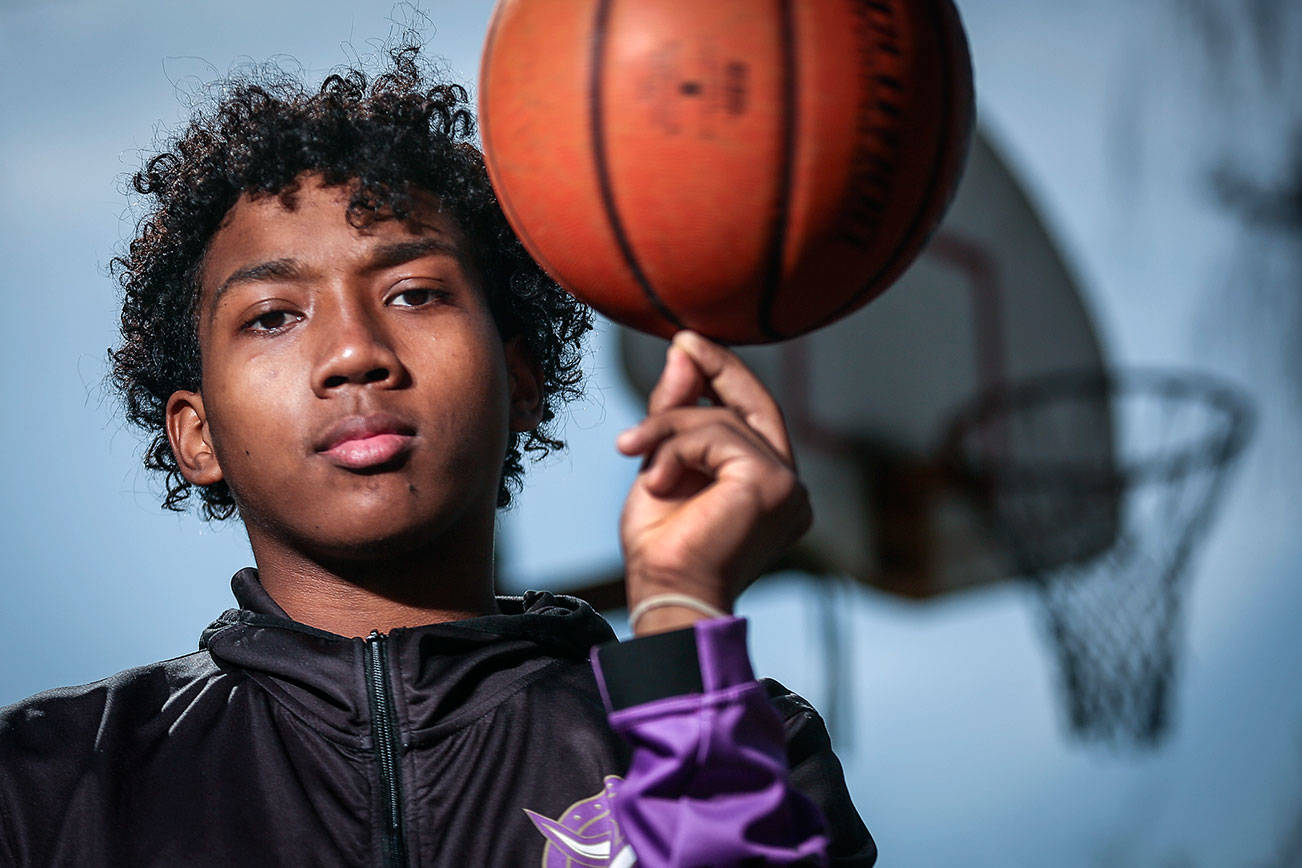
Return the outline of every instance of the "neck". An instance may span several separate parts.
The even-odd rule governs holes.
[[[486,534],[458,535],[457,541],[437,540],[414,549],[367,558],[316,556],[308,554],[251,525],[248,530],[261,584],[274,601],[294,620],[341,636],[364,637],[375,631],[386,633],[393,629],[464,619],[498,612],[493,586],[493,537],[491,521]]]

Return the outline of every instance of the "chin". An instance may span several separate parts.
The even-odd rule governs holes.
[[[351,478],[348,485],[314,485],[270,490],[264,486],[255,491],[236,492],[241,515],[252,532],[254,527],[283,546],[316,560],[357,564],[412,556],[434,547],[455,549],[482,536],[486,525],[491,546],[491,530],[496,511],[496,477],[471,484],[447,472],[448,479],[431,478],[432,474],[424,474],[424,484],[412,481],[412,475],[388,474]]]
[[[394,559],[416,554],[441,540],[463,532],[459,527],[461,517],[467,514],[467,510],[436,510],[413,513],[397,511],[390,504],[370,509],[364,507],[349,509],[344,519],[339,516],[314,522],[300,536],[305,550],[311,550],[328,559],[355,563]]]

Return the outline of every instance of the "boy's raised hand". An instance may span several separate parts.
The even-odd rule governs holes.
[[[806,491],[798,476],[780,409],[765,387],[735,354],[693,332],[682,331],[673,338],[660,379],[649,397],[647,419],[617,437],[616,447],[627,456],[643,455],[643,465],[627,498],[620,523],[630,610],[651,595],[669,593],[686,594],[729,612],[736,597],[808,529],[813,518]],[[648,611],[638,623],[638,634],[679,628],[703,616],[691,609],[669,606]],[[700,406],[701,397],[709,399],[713,406]]]

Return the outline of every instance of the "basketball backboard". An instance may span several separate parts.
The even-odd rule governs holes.
[[[815,524],[788,563],[815,573],[841,574],[909,598],[925,598],[1006,578],[1017,570],[985,506],[948,469],[943,451],[949,426],[958,413],[993,388],[1052,373],[1102,371],[1105,355],[1085,301],[1048,228],[988,136],[978,130],[964,176],[947,217],[921,257],[887,293],[845,320],[784,344],[739,348],[739,353],[770,388],[784,408],[815,510]],[[624,372],[633,388],[645,396],[663,365],[665,341],[621,329],[618,342]],[[1055,454],[1080,450],[1097,458],[1111,448],[1111,420],[1105,403],[1060,434]],[[1032,450],[1037,446],[1007,431],[1002,450]]]

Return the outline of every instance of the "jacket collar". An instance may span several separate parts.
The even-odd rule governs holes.
[[[478,717],[560,660],[585,661],[592,646],[615,639],[610,626],[587,604],[577,598],[531,590],[523,595],[498,597],[501,613],[452,622],[392,630],[382,643],[401,729],[415,736],[456,727]],[[370,716],[365,639],[339,636],[292,620],[262,587],[255,569],[245,568],[234,575],[231,586],[240,608],[228,610],[204,630],[200,642],[223,670],[243,672],[309,723],[350,744],[369,745]]]

